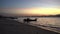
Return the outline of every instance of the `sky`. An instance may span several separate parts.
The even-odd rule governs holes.
[[[0,12],[0,14],[4,14],[2,15],[9,14],[44,14],[51,15],[60,14],[60,0],[0,0],[1,4],[0,6],[0,10],[3,10],[1,11]]]

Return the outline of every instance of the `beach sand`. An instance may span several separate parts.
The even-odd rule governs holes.
[[[42,29],[43,28],[39,28],[35,26],[33,26],[26,24],[21,23],[14,20],[8,19],[0,19],[0,34],[59,34],[59,33],[54,32]]]

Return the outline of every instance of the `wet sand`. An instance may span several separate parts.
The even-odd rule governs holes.
[[[59,34],[59,33],[54,32],[42,29],[43,28],[40,28],[26,24],[23,24],[13,20],[7,19],[0,19],[0,34]]]

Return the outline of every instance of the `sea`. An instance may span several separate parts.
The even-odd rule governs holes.
[[[28,18],[33,19],[37,18],[37,21],[32,21],[28,23],[30,24],[32,24],[41,25],[53,27],[60,27],[60,17],[19,17],[20,18],[14,20],[18,20],[17,21],[22,23],[26,23],[28,22],[24,22],[23,20]]]

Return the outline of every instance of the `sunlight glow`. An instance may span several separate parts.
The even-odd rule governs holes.
[[[49,15],[54,14],[60,14],[60,9],[56,8],[31,8],[27,9],[25,9],[21,10],[25,12],[23,13],[32,14],[49,14],[47,15],[51,14]]]
[[[3,11],[8,13],[15,14],[40,14],[51,15],[60,14],[60,8],[23,8],[25,9],[21,8],[23,9],[19,8],[13,9],[15,8],[11,9],[4,9]]]

